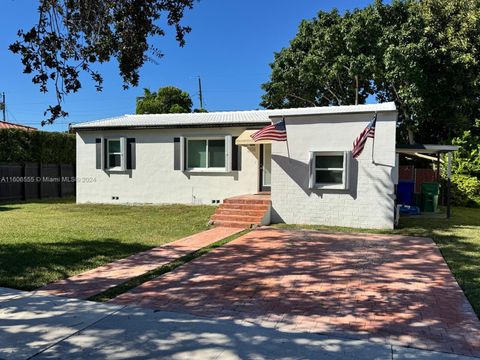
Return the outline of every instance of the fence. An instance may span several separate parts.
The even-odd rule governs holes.
[[[0,202],[4,203],[22,200],[26,200],[50,198],[55,198],[75,195],[75,165],[66,164],[12,163],[0,163]]]

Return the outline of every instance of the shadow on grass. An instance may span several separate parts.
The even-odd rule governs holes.
[[[134,243],[125,243],[116,239],[107,238],[98,240],[70,239],[70,241],[60,242],[8,244],[0,245],[0,286],[26,290],[32,290],[46,284],[104,264],[151,248],[151,246]]]

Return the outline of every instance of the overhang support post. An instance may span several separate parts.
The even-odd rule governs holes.
[[[448,161],[447,164],[447,218],[448,220],[451,216],[451,202],[450,198],[451,178],[451,169],[452,157],[452,153],[448,151],[447,156]]]

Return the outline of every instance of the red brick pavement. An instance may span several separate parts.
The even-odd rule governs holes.
[[[467,355],[480,355],[480,323],[432,239],[400,236],[361,234],[327,233],[308,231],[291,231],[266,228],[249,233],[173,271],[115,298],[112,302],[164,310],[186,312],[202,316],[242,319],[290,331],[333,332],[347,336],[392,344]]]
[[[72,277],[49,284],[39,289],[49,294],[75,298],[85,299],[97,294],[122,283],[134,277],[139,276],[197,250],[236,233],[243,229],[235,228],[216,227],[144,252],[139,253],[103,266],[90,270]]]

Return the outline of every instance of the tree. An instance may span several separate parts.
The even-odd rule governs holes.
[[[370,94],[380,101],[395,101],[400,111],[400,139],[404,141],[445,142],[467,130],[479,116],[480,106],[480,3],[476,0],[395,0],[387,5],[378,0],[374,4],[339,16],[338,11],[320,12],[315,19],[301,23],[297,34],[288,47],[275,54],[270,80],[262,86],[265,91],[261,105],[268,108],[279,107],[346,104],[364,103]]]
[[[193,104],[190,95],[186,92],[174,86],[161,87],[157,92],[152,92],[148,89],[144,89],[144,96],[137,99],[136,110],[136,114],[148,114],[171,113],[188,113],[192,111],[192,106]]]
[[[51,85],[56,93],[57,103],[49,107],[45,113],[50,117],[41,124],[51,123],[59,117],[68,115],[62,108],[61,104],[65,95],[79,90],[82,86],[80,79],[82,73],[88,74],[94,82],[98,91],[102,90],[103,77],[94,67],[94,64],[107,62],[113,58],[117,60],[124,88],[138,85],[140,67],[150,58],[163,56],[160,50],[148,45],[149,38],[165,35],[165,30],[156,24],[163,14],[168,25],[174,27],[176,34],[176,39],[181,47],[185,44],[184,35],[190,31],[189,27],[180,24],[185,10],[192,8],[194,0],[39,0],[39,18],[37,24],[27,31],[22,30],[18,32],[19,40],[10,45],[10,51],[20,54],[25,73],[32,74],[32,81],[40,86],[41,92],[47,92]]]

